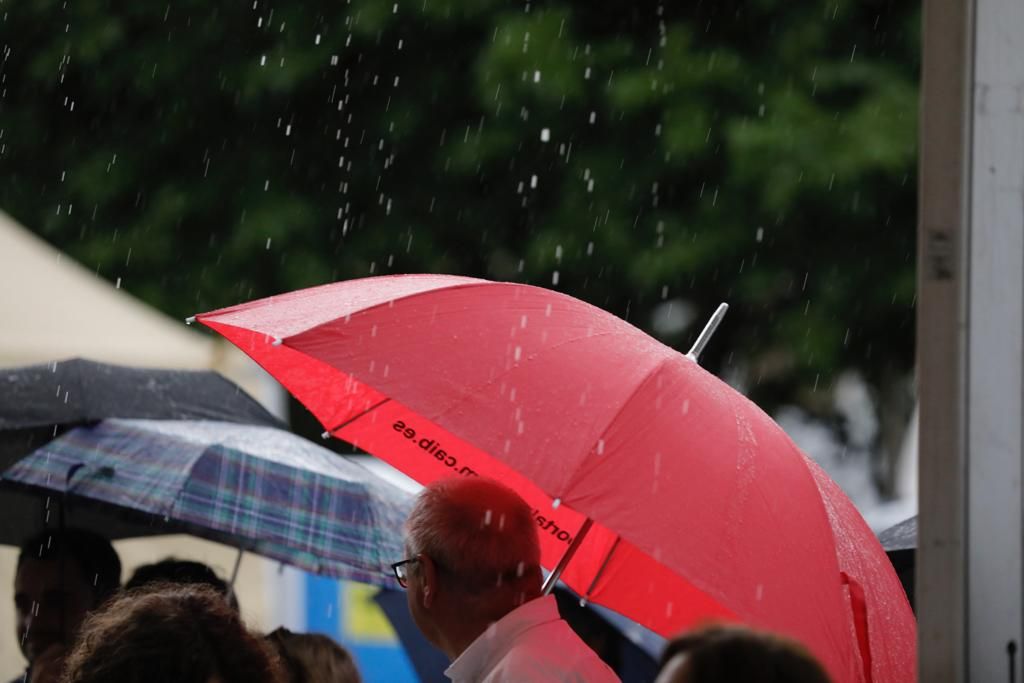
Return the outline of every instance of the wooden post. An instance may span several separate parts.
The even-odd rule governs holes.
[[[929,0],[924,3],[921,113],[918,332],[917,350],[920,403],[920,506],[917,578],[921,682],[1021,681],[1020,650],[1024,613],[1024,501],[1021,490],[1024,339],[1024,4],[1017,0]]]

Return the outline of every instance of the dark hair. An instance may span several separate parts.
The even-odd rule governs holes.
[[[17,564],[19,568],[25,560],[56,561],[63,557],[73,559],[81,573],[81,578],[92,588],[95,605],[103,602],[117,591],[120,586],[121,572],[121,562],[109,540],[93,532],[74,528],[61,530],[44,530],[26,540],[21,547]]]
[[[361,683],[361,678],[353,658],[347,650],[330,638],[321,634],[298,634],[281,627],[266,636],[266,640],[274,646],[288,671],[290,683]]]
[[[202,585],[209,587],[226,599],[233,608],[238,609],[238,602],[226,581],[220,578],[212,568],[201,562],[169,557],[158,562],[139,566],[125,584],[124,589],[129,590],[159,584]]]
[[[122,593],[104,608],[91,614],[82,626],[77,643],[67,658],[61,683],[206,683],[215,676],[223,683],[281,683],[285,681],[276,656],[262,640],[248,631],[237,613],[213,590],[203,586],[166,584]]]
[[[686,658],[678,678],[672,683],[729,683],[733,681],[757,681],[761,683],[830,683],[830,679],[824,669],[804,647],[795,642],[776,635],[730,625],[714,625],[676,637],[668,643],[662,656],[662,668],[677,655],[686,653]]]

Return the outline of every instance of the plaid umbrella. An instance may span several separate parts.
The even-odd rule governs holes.
[[[70,428],[110,418],[181,420],[215,420],[282,428],[286,426],[239,387],[216,372],[208,371],[130,367],[73,358],[35,365],[0,369],[0,472]],[[0,544],[17,545],[38,531],[47,518],[56,520],[64,502],[57,498],[47,499],[0,484]],[[75,513],[75,525],[100,530],[111,539],[153,534],[151,526],[100,510],[79,507]]]
[[[322,575],[386,586],[391,580],[388,565],[403,553],[402,524],[412,503],[412,495],[388,483],[361,466],[293,434],[273,428],[210,421],[106,420],[94,426],[75,428],[16,463],[2,474],[4,481],[68,494],[153,516],[192,533],[252,551]]]

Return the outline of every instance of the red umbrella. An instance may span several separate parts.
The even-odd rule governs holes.
[[[318,417],[329,433],[377,455],[424,484],[440,477],[486,475],[513,485],[535,509],[545,566],[553,567],[578,535],[582,540],[561,578],[578,593],[669,636],[708,618],[732,619],[791,635],[808,645],[838,681],[904,682],[915,678],[915,623],[904,593],[879,544],[849,500],[758,407],[684,356],[608,313],[566,295],[535,287],[450,276],[408,275],[353,280],[299,291],[196,316],[252,356]]]

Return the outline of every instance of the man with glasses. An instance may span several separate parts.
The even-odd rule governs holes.
[[[426,637],[453,661],[444,674],[456,683],[557,682],[618,682],[614,672],[586,646],[559,615],[554,596],[541,596],[540,549],[536,526],[528,505],[513,491],[494,481],[476,477],[456,477],[436,482],[421,492],[406,524],[408,557],[392,565],[399,583],[406,588],[411,617]]]

